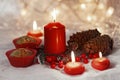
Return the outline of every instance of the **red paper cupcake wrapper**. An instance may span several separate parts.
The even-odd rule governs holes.
[[[8,51],[7,50],[6,55],[11,65],[15,67],[26,67],[32,65],[37,52],[37,51],[33,49],[28,49],[30,50],[34,53],[33,54],[29,56],[23,57],[15,57],[9,55],[15,50],[17,49],[13,49]]]
[[[41,39],[35,38],[37,41],[38,42],[34,42],[28,43],[18,44],[16,43],[19,38],[17,38],[13,40],[13,42],[16,48],[39,48],[40,45],[42,41]]]

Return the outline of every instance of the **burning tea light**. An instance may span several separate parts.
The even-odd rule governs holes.
[[[41,37],[43,34],[39,28],[38,29],[37,24],[35,20],[33,23],[33,30],[28,32],[29,37],[30,36],[37,37]]]
[[[92,64],[91,62],[92,67],[98,70],[104,70],[108,68],[109,68],[110,64],[110,63],[109,59],[108,59],[104,57],[102,57],[102,53],[100,51],[99,53],[99,58],[93,59]]]
[[[65,65],[64,70],[67,74],[74,75],[81,74],[85,71],[85,67],[79,62],[75,62],[75,56],[73,51],[72,50],[71,55],[72,62],[69,62]]]

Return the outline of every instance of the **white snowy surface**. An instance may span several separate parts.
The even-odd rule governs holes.
[[[111,0],[115,9],[114,17],[112,21],[113,21],[113,23],[111,23],[109,27],[106,28],[102,26],[100,29],[105,30],[108,34],[112,33],[115,27],[117,27],[114,35],[113,36],[114,42],[115,40],[115,45],[113,46],[118,47],[113,50],[113,52],[107,57],[110,59],[111,63],[111,67],[108,69],[104,71],[98,71],[92,68],[90,64],[90,63],[85,65],[86,67],[86,71],[81,75],[71,76],[66,74],[62,71],[63,72],[56,70],[52,69],[45,65],[37,64],[33,65],[29,67],[23,68],[16,68],[11,66],[5,54],[7,50],[13,49],[15,48],[12,42],[13,39],[17,37],[19,37],[23,35],[26,35],[26,32],[29,31],[32,25],[31,21],[32,21],[37,18],[38,26],[42,26],[48,23],[50,21],[45,18],[48,18],[47,13],[55,6],[57,6],[63,9],[64,13],[68,12],[67,16],[64,16],[63,20],[60,19],[60,20],[66,27],[67,41],[68,39],[70,34],[77,31],[81,31],[83,30],[90,29],[90,25],[89,27],[87,24],[80,22],[72,12],[72,10],[68,7],[67,2],[69,2],[69,0],[45,0],[32,0],[30,1],[36,3],[29,8],[31,12],[28,17],[20,17],[20,3],[19,5],[20,0],[0,0],[0,80],[120,80],[120,37],[120,26],[119,24],[115,24],[114,22],[119,23],[120,23],[120,18],[119,20],[120,14],[120,9],[119,11],[120,4],[119,6],[120,2],[119,0]],[[32,7],[35,8],[37,8],[38,12],[34,12],[34,9],[32,12]],[[26,0],[27,3],[31,2],[28,0]],[[70,3],[73,5],[74,5],[74,3]],[[58,2],[61,1],[63,2]]]

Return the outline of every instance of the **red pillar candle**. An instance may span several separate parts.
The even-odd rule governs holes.
[[[85,67],[81,64],[83,63],[77,62],[75,62],[75,57],[73,51],[71,53],[72,62],[68,62],[65,66],[64,69],[65,73],[69,74],[70,75],[74,75],[81,74],[85,71]]]
[[[102,70],[101,71],[106,69],[109,68],[110,64],[110,63],[109,59],[108,59],[104,57],[102,57],[102,53],[100,52],[99,54],[100,58],[93,59],[91,63],[92,67],[98,70]]]
[[[41,29],[38,29],[36,21],[34,21],[33,24],[33,30],[30,31],[26,34],[29,36],[36,37],[40,37],[44,34],[39,30]]]
[[[55,22],[47,24],[44,28],[44,41],[45,49],[44,50],[46,54],[53,54],[58,55],[62,53],[66,50],[66,41],[65,30],[65,26],[58,22]]]
[[[47,24],[44,28],[44,45],[45,45],[44,49],[45,47],[44,51],[46,54],[53,55],[58,55],[63,53],[66,49],[66,41],[65,30],[65,26],[58,22],[55,22],[56,18],[57,10],[54,9],[52,13],[53,18],[54,22]]]

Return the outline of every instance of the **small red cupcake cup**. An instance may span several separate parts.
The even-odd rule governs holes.
[[[36,42],[32,42],[20,44],[17,44],[17,40],[20,38],[17,38],[13,40],[13,42],[16,48],[31,48],[36,49],[34,48],[39,48],[40,44],[41,44],[42,40],[37,38],[33,38],[37,41]]]
[[[36,55],[37,51],[33,49],[28,49],[31,50],[33,52],[32,55],[27,56],[23,57],[17,57],[11,56],[11,53],[15,50],[17,49],[13,49],[8,51],[7,50],[6,55],[11,65],[15,67],[26,67],[32,65],[34,61],[34,59]]]

